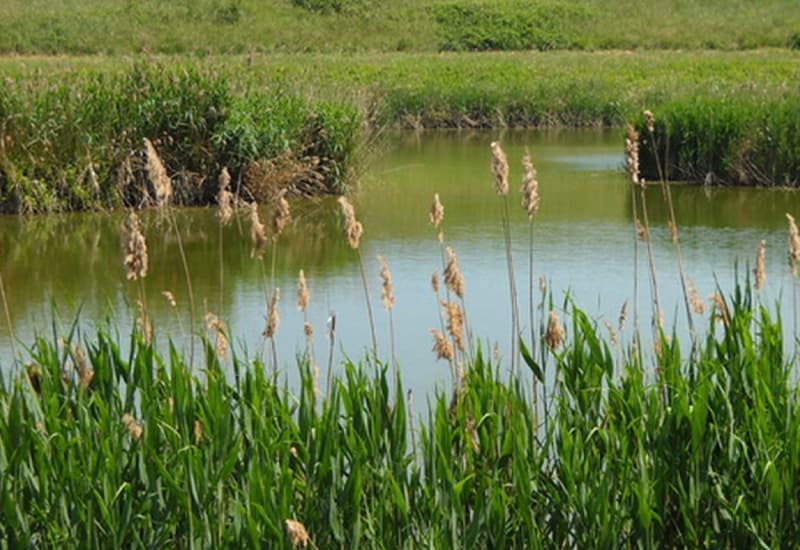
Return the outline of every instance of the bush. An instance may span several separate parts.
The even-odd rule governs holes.
[[[581,46],[574,25],[585,17],[585,9],[560,1],[532,5],[518,0],[508,0],[491,4],[479,2],[442,4],[434,7],[434,17],[439,26],[441,39],[440,48],[444,50],[465,51],[502,50],[545,50],[575,48]]]

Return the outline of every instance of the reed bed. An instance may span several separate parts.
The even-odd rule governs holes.
[[[469,298],[455,251],[444,244],[443,206],[435,195],[431,218],[443,255],[441,280],[450,296],[441,300],[438,272],[432,281],[441,315],[441,329],[432,329],[435,356],[450,363],[454,382],[430,395],[426,414],[416,419],[402,381],[402,354],[382,362],[372,322],[373,348],[361,362],[344,361],[338,375],[333,373],[336,319],[332,313],[328,329],[331,349],[325,391],[320,391],[318,369],[310,352],[298,356],[299,383],[292,387],[277,378],[275,354],[270,365],[227,344],[233,337],[222,319],[208,312],[202,350],[196,361],[148,323],[138,324],[124,342],[110,324],[86,335],[77,328],[29,343],[27,362],[17,361],[0,383],[0,545],[5,547],[70,546],[109,547],[266,546],[279,548],[670,547],[785,547],[800,538],[800,425],[795,346],[784,341],[781,311],[773,311],[756,299],[765,279],[762,247],[757,254],[754,291],[749,283],[713,296],[706,331],[690,340],[655,323],[652,352],[637,335],[625,339],[603,329],[567,297],[559,306],[540,278],[538,327],[528,344],[515,332],[525,375],[495,359],[469,335],[464,305]],[[251,206],[254,254],[276,253],[289,210],[279,197],[269,236]],[[124,263],[136,285],[147,272],[146,245],[132,214]],[[345,238],[358,255],[370,321],[370,289],[359,250],[363,230],[352,204],[342,198]],[[267,336],[273,345],[278,334],[278,288],[264,269]],[[391,314],[395,283],[383,258],[381,276],[383,305]],[[528,209],[540,201],[529,159],[524,162]],[[789,215],[789,269],[796,269],[798,232]],[[297,305],[304,312],[311,298],[304,272],[299,273]],[[660,319],[656,297],[649,304],[654,319]],[[623,304],[618,327],[621,332],[628,313]],[[641,185],[632,169],[632,188]],[[142,296],[140,316],[147,314]]]

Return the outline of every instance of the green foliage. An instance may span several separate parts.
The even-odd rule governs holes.
[[[368,4],[366,0],[291,0],[294,5],[312,11],[327,13],[356,13],[364,9]]]
[[[679,337],[660,335],[661,352],[646,366],[637,350],[614,350],[588,316],[570,305],[571,337],[560,352],[542,351],[539,364],[549,372],[546,414],[530,400],[529,380],[506,376],[477,350],[458,392],[438,391],[421,422],[406,409],[402,384],[388,376],[386,364],[347,365],[324,399],[317,397],[311,364],[299,358],[300,381],[294,393],[276,385],[261,363],[234,355],[231,372],[225,373],[209,341],[201,375],[172,347],[163,355],[135,333],[124,348],[103,330],[83,341],[74,331],[60,341],[35,340],[28,369],[0,382],[0,540],[11,546],[216,546],[249,545],[290,548],[284,520],[301,520],[317,547],[391,548],[652,546],[779,547],[790,545],[800,536],[800,506],[795,495],[800,473],[800,403],[780,320],[758,305],[747,289],[737,288],[727,302],[725,324],[712,319],[696,350],[684,356]],[[79,383],[87,367],[95,373],[88,384]]]
[[[638,124],[642,139],[641,168],[647,179],[658,179],[655,150],[659,153],[659,161],[666,164],[666,172],[670,178],[700,182],[747,185],[782,186],[797,186],[800,182],[800,159],[797,154],[800,146],[800,96],[788,95],[778,100],[761,100],[736,96],[716,96],[669,102],[658,111],[655,134],[651,139],[642,122]]]
[[[329,190],[342,190],[347,175],[348,165],[359,137],[359,121],[355,111],[345,106],[305,100],[274,87],[257,93],[235,94],[226,78],[191,67],[149,67],[139,65],[120,73],[97,73],[61,80],[21,79],[0,90],[0,126],[5,141],[0,153],[0,203],[5,211],[54,211],[141,204],[148,196],[146,171],[141,158],[144,137],[153,141],[173,181],[177,201],[184,204],[206,204],[215,194],[214,184],[206,184],[225,164],[235,177],[248,162],[289,153],[326,155],[324,183]]]
[[[435,5],[433,9],[441,38],[440,49],[461,51],[502,50],[545,50],[574,48],[579,46],[578,25],[588,16],[583,6],[558,0],[541,3],[526,2],[519,0],[505,0],[497,2],[474,1]]]

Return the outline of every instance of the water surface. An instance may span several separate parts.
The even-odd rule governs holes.
[[[501,140],[512,166],[511,226],[514,261],[525,335],[527,330],[529,224],[519,204],[520,160],[526,149],[532,153],[540,181],[541,207],[534,226],[534,277],[544,277],[559,309],[567,293],[602,326],[604,318],[615,325],[623,302],[633,305],[634,245],[630,188],[622,171],[621,137],[618,132],[563,131],[553,132],[460,133],[455,132],[392,135],[384,153],[371,167],[353,200],[365,230],[360,251],[369,284],[381,357],[391,359],[388,316],[381,306],[378,255],[386,256],[392,271],[396,301],[393,313],[396,354],[407,384],[420,396],[449,379],[447,365],[435,361],[429,329],[440,326],[436,301],[430,285],[431,273],[442,268],[441,249],[427,216],[435,192],[445,205],[444,242],[456,250],[467,284],[466,307],[472,331],[487,350],[496,347],[506,363],[510,341],[509,296],[501,220],[502,200],[495,195],[489,167],[491,140]],[[134,318],[139,286],[126,280],[122,264],[121,212],[0,218],[0,264],[17,339],[28,345],[36,333],[50,335],[53,317],[65,332],[79,313],[83,332],[110,319],[124,337]],[[327,364],[326,320],[336,314],[336,357],[362,358],[371,344],[358,257],[345,243],[334,198],[293,204],[294,220],[275,248],[275,283],[282,292],[277,347],[281,369],[293,373],[295,356],[304,349],[303,318],[295,306],[297,272],[304,269],[312,295],[307,318],[315,328],[314,352],[321,366]],[[767,303],[784,302],[784,317],[790,317],[791,279],[786,266],[786,212],[800,213],[800,196],[788,190],[719,188],[674,185],[672,190],[680,231],[686,270],[704,299],[719,287],[731,292],[738,260],[740,278],[744,280],[760,240],[767,241],[768,281],[761,298]],[[196,305],[195,330],[201,333],[204,312],[216,313],[230,326],[235,348],[256,356],[264,352],[266,289],[272,285],[270,247],[261,262],[250,258],[249,223],[245,214],[220,232],[214,209],[175,210],[173,219],[186,253]],[[150,271],[142,287],[161,344],[171,337],[185,350],[190,326],[187,288],[177,237],[169,220],[153,211],[141,214],[150,256]],[[661,190],[655,186],[646,193],[660,294],[666,324],[685,332],[676,255],[669,238]],[[641,317],[649,316],[644,248],[639,248]],[[10,365],[10,336],[5,322],[0,323],[3,369]],[[174,293],[179,305],[174,311],[160,293],[166,289]]]

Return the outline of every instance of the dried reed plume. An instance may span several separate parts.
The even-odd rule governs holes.
[[[84,351],[77,345],[72,345],[72,354],[74,362],[77,366],[79,387],[81,391],[87,390],[95,374],[94,370],[89,366]]]
[[[172,292],[167,290],[166,290],[161,293],[167,301],[171,308],[176,308],[177,304],[174,296]]]
[[[800,261],[800,235],[794,217],[787,213],[785,213],[789,226],[789,263],[793,277],[797,277],[797,268]]]
[[[432,350],[436,355],[436,360],[443,359],[452,362],[454,356],[454,352],[452,344],[447,339],[442,332],[436,329],[429,329],[434,338],[434,345]]]
[[[729,325],[730,319],[727,306],[723,298],[719,294],[715,293],[709,296],[709,298],[711,301],[715,312],[714,316],[716,320],[723,322],[724,325]]]
[[[250,204],[251,222],[251,238],[253,246],[251,252],[251,257],[254,258],[261,259],[263,255],[264,249],[267,241],[266,239],[264,227],[260,220],[258,212],[258,205],[255,201]]]
[[[156,199],[156,203],[159,207],[168,206],[171,202],[173,193],[172,188],[171,181],[161,160],[155,148],[149,139],[144,138],[144,144],[146,149],[147,165],[147,172],[149,180],[155,191]]]
[[[344,226],[346,237],[351,248],[355,249],[359,249],[360,239],[363,233],[363,226],[356,218],[354,209],[351,203],[344,197],[340,197],[338,200],[345,218],[344,222]]]
[[[435,294],[439,294],[439,277],[438,272],[434,271],[431,276],[431,283],[432,289]]]
[[[302,547],[306,548],[310,542],[314,546],[305,527],[301,522],[291,519],[286,519],[285,522],[288,536],[294,548]]]
[[[393,291],[392,275],[385,257],[381,256],[378,256],[378,261],[380,265],[380,271],[379,275],[382,282],[382,299],[384,307],[387,311],[391,311],[395,302]]]
[[[465,291],[465,283],[464,278],[460,271],[458,263],[457,257],[452,247],[447,247],[446,249],[448,260],[443,274],[446,287],[458,297],[463,300]]]
[[[645,110],[643,113],[647,130],[652,134],[654,132],[655,118],[654,114],[649,110]]]
[[[703,315],[705,311],[705,303],[700,297],[698,293],[691,280],[692,279],[687,279],[687,286],[689,297],[690,303],[694,312],[699,315]]]
[[[281,235],[291,220],[291,214],[289,204],[285,197],[286,193],[284,188],[278,196],[272,219],[272,225],[273,237],[276,238]]]
[[[626,167],[631,179],[632,183],[636,184],[640,183],[639,174],[639,134],[630,123],[627,127],[627,133],[625,142],[626,154]]]
[[[544,337],[546,345],[552,350],[555,350],[561,346],[565,337],[565,332],[562,326],[558,315],[556,311],[552,310],[549,313],[549,317],[547,329]]]
[[[299,272],[298,281],[297,300],[297,304],[298,310],[305,313],[307,309],[310,299],[310,294],[304,273],[302,269]]]
[[[138,215],[131,211],[128,222],[127,239],[124,260],[124,265],[126,269],[126,276],[128,280],[136,280],[140,278],[144,278],[147,274],[148,268],[148,255],[146,241],[140,230]]]
[[[538,210],[540,200],[538,190],[537,172],[533,165],[530,155],[526,154],[523,158],[522,162],[523,166],[522,201],[522,206],[527,213],[529,220],[532,221]]]
[[[304,334],[308,343],[312,342],[314,331],[313,329],[313,325],[309,322],[304,322]]]
[[[766,242],[762,239],[759,244],[754,271],[754,286],[756,290],[761,290],[765,284],[766,278],[765,262],[766,256]]]
[[[443,222],[444,216],[444,207],[440,201],[439,194],[435,192],[434,197],[434,201],[431,208],[430,215],[430,221],[435,229],[439,229]]]
[[[509,168],[506,155],[497,141],[491,143],[492,156],[491,169],[494,176],[495,188],[498,195],[504,196],[508,194],[509,188],[508,178],[509,172]]]
[[[447,329],[452,338],[454,343],[459,350],[463,352],[465,348],[464,329],[464,322],[462,310],[458,304],[442,300],[441,304],[444,309],[447,319]]]
[[[266,327],[263,334],[267,338],[273,338],[277,330],[280,319],[278,311],[278,305],[280,297],[280,292],[279,288],[275,288],[271,296],[269,303],[269,307]]]
[[[205,318],[206,325],[208,330],[213,330],[215,334],[215,350],[219,359],[224,359],[227,357],[228,345],[228,341],[226,335],[226,328],[223,322],[215,315],[211,313],[206,313]]]
[[[613,326],[611,322],[607,320],[603,320],[609,335],[609,339],[612,346],[616,346],[618,342],[617,333]]]
[[[619,316],[618,321],[618,329],[621,333],[624,329],[625,325],[628,315],[627,309],[628,305],[628,301],[626,299],[621,307]]]
[[[218,179],[219,183],[219,189],[217,198],[218,206],[218,215],[220,222],[223,226],[228,224],[232,218],[233,212],[231,202],[232,204],[232,196],[229,190],[229,187],[231,179],[227,167],[223,167]]]
[[[143,434],[143,428],[134,418],[130,413],[126,413],[122,416],[121,420],[123,424],[127,430],[130,436],[134,442],[138,442]]]

